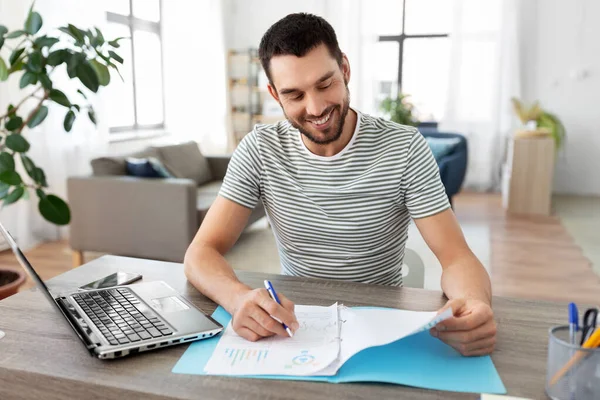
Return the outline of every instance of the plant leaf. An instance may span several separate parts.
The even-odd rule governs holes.
[[[52,89],[49,94],[49,98],[55,102],[66,107],[70,107],[71,103],[65,94],[61,91],[57,89]]]
[[[90,63],[96,73],[98,77],[99,84],[102,86],[107,86],[110,82],[110,74],[107,67],[96,60],[95,59],[90,61]]]
[[[8,31],[8,30],[5,26],[1,25],[0,26],[0,36],[4,36]]]
[[[6,139],[6,146],[13,151],[21,153],[29,151],[30,146],[29,142],[20,134],[10,134]]]
[[[75,78],[77,75],[77,68],[85,59],[85,54],[77,53],[71,53],[67,61],[67,72],[70,78]]]
[[[52,81],[50,79],[47,74],[43,73],[41,74],[40,74],[38,78],[43,87],[47,90],[51,90],[53,85]]]
[[[123,39],[130,39],[127,37],[119,37],[115,39],[108,42],[109,45],[115,48],[119,48],[120,46],[120,44],[118,42]]]
[[[9,194],[4,199],[4,206],[6,206],[16,202],[17,201],[22,197],[24,193],[24,188],[20,186],[16,188]]]
[[[9,131],[14,131],[18,129],[23,125],[23,121],[22,118],[13,114],[13,116],[9,121],[5,123],[5,128]]]
[[[4,199],[7,195],[11,186],[6,184],[2,182],[0,182],[0,200]]]
[[[121,64],[123,64],[123,58],[121,58],[118,54],[111,50],[108,51],[108,52],[111,57],[116,61]]]
[[[24,63],[22,59],[18,59],[10,68],[9,70],[9,74],[13,73],[14,72],[19,71],[24,69]]]
[[[36,188],[36,193],[40,199],[42,199],[46,197],[46,195],[43,190],[38,188],[37,190]]]
[[[27,173],[31,178],[35,180],[35,169],[36,167],[32,160],[27,156],[23,154],[20,154],[21,161]]]
[[[61,50],[57,50],[50,53],[47,60],[48,65],[55,66],[56,66],[68,60],[69,60],[70,55],[69,51],[64,49],[59,49]]]
[[[6,152],[2,152],[1,154],[0,152],[0,173],[8,171],[14,171],[15,169],[15,163],[13,157],[10,153]]]
[[[35,114],[32,118],[27,124],[29,128],[33,128],[38,125],[42,123],[47,116],[48,114],[48,108],[45,106],[41,106],[40,108]]]
[[[21,89],[31,84],[36,84],[38,79],[37,80],[37,76],[34,73],[30,72],[25,72],[21,78],[20,81],[19,86]]]
[[[68,24],[68,29],[72,36],[79,42],[84,43],[85,41],[84,35],[84,31],[83,31],[71,24]]]
[[[55,224],[60,225],[67,225],[70,221],[70,210],[68,205],[60,198],[54,195],[48,195],[40,199],[38,207],[41,215],[47,220]]]
[[[93,92],[96,93],[99,87],[99,82],[98,77],[96,73],[90,63],[86,59],[76,67],[76,75],[83,84],[85,86]]]
[[[9,63],[10,61],[11,66],[14,65],[17,60],[22,54],[25,50],[25,48],[19,48],[21,49],[17,49],[13,50],[9,58]]]
[[[49,48],[60,41],[58,38],[51,37],[45,36],[41,36],[34,41],[34,46],[36,46],[39,48],[47,47]]]
[[[13,186],[19,185],[23,182],[18,172],[14,171],[4,171],[6,172],[0,173],[0,181]]]
[[[87,100],[87,96],[79,89],[77,89],[77,91],[83,98]]]
[[[34,176],[34,181],[44,187],[48,187],[44,171],[40,168],[36,167],[34,171],[35,178]]]
[[[8,68],[3,58],[1,56],[0,59],[0,81],[6,81],[8,78]]]
[[[103,35],[101,31],[96,27],[94,27],[96,33],[97,43],[99,45],[100,45],[104,44],[105,40]]]
[[[37,33],[40,29],[41,28],[43,23],[42,18],[40,14],[36,12],[30,12],[30,13],[25,23],[25,29],[28,33],[32,35]]]
[[[65,130],[65,131],[70,132],[71,130],[76,117],[74,112],[70,109],[65,116],[63,126]]]
[[[90,108],[88,111],[88,116],[91,122],[95,125],[97,125],[96,115],[94,110],[92,109],[94,108]]]
[[[4,37],[6,38],[9,39],[17,38],[25,34],[27,34],[28,33],[22,30],[19,30],[12,32]]]
[[[43,57],[40,49],[29,54],[28,59],[28,61],[26,65],[29,71],[37,73],[41,73],[42,72],[43,64]]]

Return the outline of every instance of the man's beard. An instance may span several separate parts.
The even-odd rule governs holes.
[[[336,126],[331,126],[325,131],[326,137],[324,138],[316,138],[313,133],[306,129],[298,122],[288,117],[284,109],[284,114],[292,126],[297,129],[309,140],[318,145],[324,145],[332,143],[338,140],[341,136],[343,131],[345,120],[349,110],[350,94],[346,84],[346,95],[342,105],[335,105],[327,108],[321,117],[327,115],[336,111],[340,111],[340,118]],[[305,123],[310,124],[307,120],[303,118]]]

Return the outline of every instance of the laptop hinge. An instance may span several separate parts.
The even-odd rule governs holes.
[[[81,325],[87,326],[84,321],[79,314],[75,308],[64,298],[56,298],[55,300],[60,310],[63,314],[71,327],[75,332],[82,342],[87,348],[91,355],[94,355],[94,349],[99,346],[91,341],[90,337],[94,333],[90,330],[86,331]]]

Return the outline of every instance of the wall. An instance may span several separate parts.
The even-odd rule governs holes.
[[[600,2],[593,0],[575,0],[571,1],[551,0],[529,2],[524,9],[523,52],[523,84],[524,98],[529,101],[539,100],[542,106],[555,113],[563,120],[567,131],[567,143],[558,156],[554,184],[554,192],[584,195],[600,195],[600,179],[598,175],[600,168],[600,113],[598,107],[600,96],[600,43],[597,38],[600,37],[600,26],[593,17],[600,14]]]

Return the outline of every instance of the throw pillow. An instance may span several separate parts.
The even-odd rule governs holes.
[[[195,181],[198,186],[212,180],[212,174],[208,162],[201,152],[196,142],[191,141],[189,142],[173,145],[157,147],[161,160],[166,168],[174,177],[179,178],[191,179]]]
[[[460,138],[447,138],[429,137],[425,137],[433,154],[435,159],[439,163],[441,159],[451,153],[454,149],[460,142]]]
[[[172,176],[166,169],[158,159],[152,157],[146,158],[136,158],[130,157],[125,160],[126,164],[126,169],[127,175],[146,178],[170,178]]]

